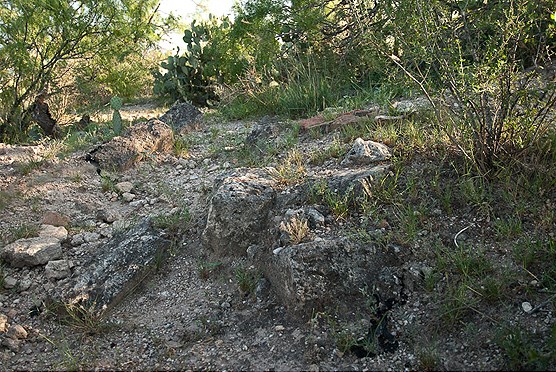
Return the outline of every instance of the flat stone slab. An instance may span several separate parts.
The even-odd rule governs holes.
[[[2,255],[5,261],[14,267],[25,267],[41,265],[45,264],[49,261],[59,259],[63,253],[59,239],[52,237],[38,237],[34,238],[21,239],[4,247]]]
[[[71,303],[85,302],[99,310],[109,308],[115,305],[128,294],[154,270],[158,260],[163,259],[170,245],[170,241],[164,238],[161,231],[154,230],[149,219],[145,219],[139,224],[129,230],[117,235],[100,249],[90,260],[83,265],[68,295]]]

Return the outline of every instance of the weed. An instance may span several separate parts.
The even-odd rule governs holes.
[[[83,180],[83,176],[79,173],[77,172],[70,176],[70,181],[74,182],[75,183],[81,183]]]
[[[420,349],[416,352],[419,365],[419,370],[426,371],[434,371],[439,370],[440,364],[440,359],[436,347],[432,346]]]
[[[331,211],[337,220],[343,220],[348,217],[350,210],[350,206],[354,203],[353,190],[352,188],[347,190],[343,195],[337,191],[332,191],[323,180],[312,185],[310,191],[310,200],[314,203],[323,203],[330,208]]]
[[[10,236],[12,241],[16,241],[16,240],[29,238],[38,236],[39,228],[38,226],[34,225],[30,225],[24,224],[26,225],[21,225],[16,228],[9,233],[9,237]]]
[[[305,168],[303,162],[303,156],[300,152],[296,150],[291,150],[286,156],[283,162],[275,168],[269,168],[268,171],[271,176],[280,184],[285,185],[293,185],[298,184],[304,180],[306,173]]]
[[[509,218],[507,219],[496,219],[494,222],[494,226],[497,238],[500,240],[518,237],[522,233],[523,229],[521,219],[517,218]]]
[[[1,211],[7,207],[13,198],[14,197],[13,194],[9,193],[10,192],[0,190],[0,211]]]
[[[418,230],[420,223],[420,218],[422,215],[417,209],[416,211],[410,203],[406,206],[399,207],[399,213],[398,218],[400,222],[400,236],[401,242],[406,244],[410,244],[414,242],[417,236]]]
[[[160,229],[166,230],[167,233],[172,236],[178,236],[180,232],[187,225],[191,218],[190,211],[186,208],[182,208],[171,214],[165,214],[156,216],[152,218],[152,222],[154,227]]]
[[[96,334],[105,329],[107,325],[104,321],[102,312],[96,309],[96,302],[81,302],[79,303],[70,303],[62,304],[61,310],[63,314],[62,321],[76,331],[91,335]]]
[[[336,138],[329,146],[324,149],[319,149],[310,154],[310,163],[317,165],[321,165],[331,158],[339,158],[345,155],[346,151],[347,153],[345,146],[340,143]]]
[[[101,188],[102,192],[110,192],[117,193],[118,195],[119,192],[115,185],[116,185],[116,178],[110,174],[108,173],[102,172],[100,176],[101,178]]]
[[[173,147],[174,156],[186,158],[188,156],[189,152],[189,144],[187,140],[182,136],[179,136],[175,138],[175,139]]]
[[[291,243],[295,245],[300,243],[304,241],[308,234],[309,230],[308,221],[305,219],[300,219],[294,216],[290,221],[286,223],[282,222],[280,226],[280,229],[288,233]]]
[[[238,286],[241,292],[246,296],[253,294],[256,288],[260,275],[252,269],[238,268],[235,271],[235,275]]]
[[[208,279],[211,273],[215,272],[216,270],[222,266],[222,262],[214,262],[200,261],[197,265],[197,269],[199,277],[202,279]]]
[[[36,169],[40,168],[44,163],[44,160],[30,160],[30,161],[23,163],[21,163],[17,164],[17,172],[21,175],[25,176],[28,175]]]
[[[552,325],[551,331],[548,341],[541,347],[537,346],[539,341],[535,335],[529,334],[518,328],[506,328],[497,335],[497,343],[505,355],[508,370],[548,370],[556,361],[556,325]]]

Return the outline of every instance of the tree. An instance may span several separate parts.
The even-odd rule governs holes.
[[[55,92],[62,78],[69,73],[76,64],[91,60],[100,55],[111,56],[121,59],[150,45],[155,41],[164,24],[157,14],[157,0],[34,0],[1,0],[0,11],[0,141],[16,140],[26,133],[30,125],[31,113],[31,105],[38,93],[48,89]]]

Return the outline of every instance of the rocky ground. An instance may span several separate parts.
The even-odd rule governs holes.
[[[467,225],[480,226],[482,221],[470,221],[468,216],[447,216],[441,207],[429,211],[431,219],[419,227],[414,243],[385,239],[393,230],[388,220],[377,220],[370,239],[353,239],[353,230],[366,222],[359,214],[342,215],[341,200],[325,205],[326,191],[319,193],[316,185],[324,184],[339,195],[352,189],[365,196],[365,188],[394,172],[389,148],[362,140],[342,142],[334,131],[326,133],[302,132],[292,123],[274,118],[229,123],[209,116],[187,127],[175,145],[152,152],[142,149],[131,165],[107,160],[93,143],[78,151],[65,152],[51,143],[34,146],[0,146],[0,231],[4,250],[0,302],[0,364],[3,369],[43,370],[48,369],[114,369],[309,370],[498,369],[506,367],[504,355],[492,336],[500,326],[500,311],[512,324],[527,324],[528,329],[546,332],[554,322],[550,305],[532,313],[525,296],[478,310],[472,316],[483,319],[447,329],[438,317],[440,304],[427,279],[432,265],[426,254],[415,253],[433,235],[449,241]],[[124,255],[136,240],[148,248],[162,243],[164,255],[151,250],[145,261],[111,261],[110,252]],[[76,291],[107,294],[105,304],[77,300]],[[122,285],[117,293],[110,292],[111,280],[123,273],[132,285]],[[22,257],[18,252],[36,244],[41,254]],[[476,236],[464,231],[459,241],[472,241]],[[411,165],[422,170],[428,166],[426,159]],[[133,230],[149,217],[145,230]]]

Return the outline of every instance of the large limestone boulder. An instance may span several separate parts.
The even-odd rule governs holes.
[[[174,141],[172,128],[158,119],[152,119],[147,122],[139,123],[130,128],[128,133],[124,136],[119,136],[114,138],[110,141],[96,148],[88,154],[87,159],[96,164],[103,169],[125,170],[131,167],[145,157],[157,152],[160,153],[171,153]]]
[[[271,283],[279,297],[290,311],[310,316],[312,311],[331,307],[354,306],[355,302],[361,303],[361,290],[372,288],[379,281],[380,275],[384,267],[400,265],[400,261],[396,254],[391,250],[372,245],[359,245],[345,238],[330,240],[321,240],[285,247],[275,248],[269,258],[261,257],[265,275]]]
[[[270,212],[274,205],[276,198],[276,193],[273,187],[275,182],[258,174],[248,172],[239,176],[226,177],[217,189],[210,202],[206,227],[203,233],[203,244],[212,251],[222,256],[246,256],[246,249],[253,244],[259,244],[269,238],[269,226]]]
[[[2,251],[2,258],[13,267],[28,267],[46,264],[50,261],[59,259],[63,254],[61,245],[61,241],[67,238],[68,232],[63,226],[57,227],[49,225],[42,225],[40,232],[38,237],[21,239],[5,246]]]
[[[164,257],[171,243],[164,237],[162,232],[154,229],[149,219],[145,219],[135,227],[116,236],[112,240],[105,244],[75,274],[76,279],[71,286],[72,288],[69,292],[69,302],[86,302],[100,310],[113,306],[133,290],[143,280],[152,272]]]

